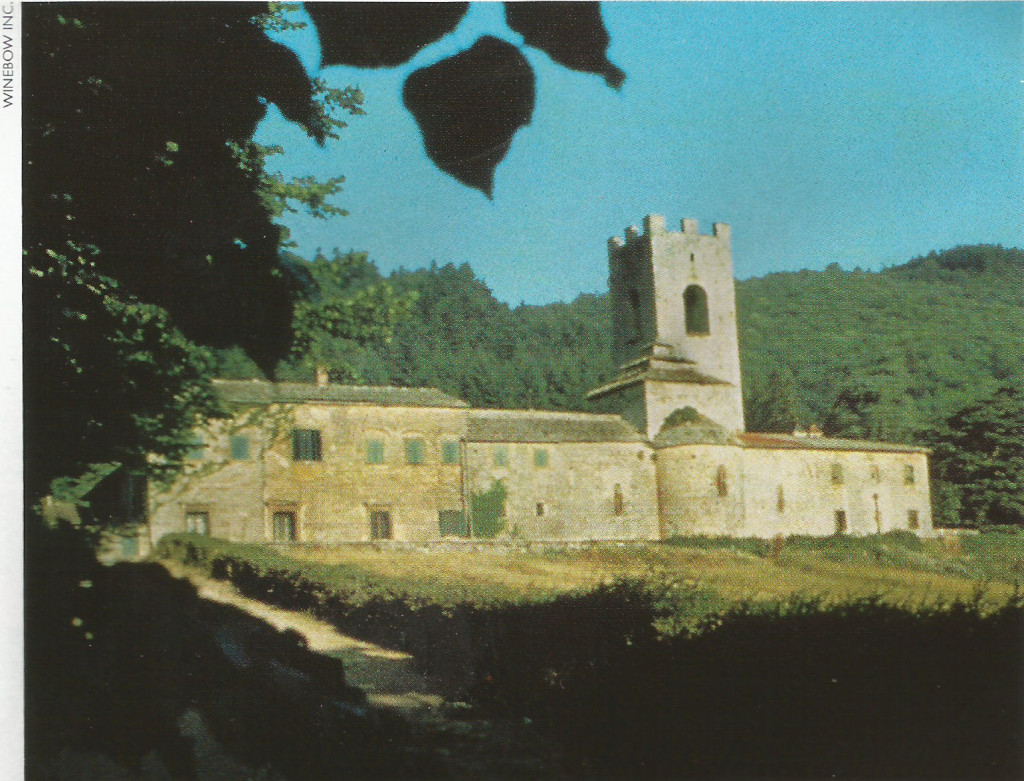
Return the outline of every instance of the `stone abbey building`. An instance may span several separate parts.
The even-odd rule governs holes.
[[[700,235],[696,221],[683,219],[680,231],[668,231],[663,217],[650,216],[609,243],[614,352],[620,367],[616,379],[588,394],[598,413],[478,409],[435,389],[309,384],[219,380],[215,386],[234,418],[210,423],[200,434],[189,469],[169,488],[149,491],[148,544],[171,532],[192,531],[238,541],[338,543],[380,540],[419,541],[493,535],[541,541],[644,540],[691,534],[750,536],[864,534],[900,529],[932,533],[926,449],[797,433],[791,435],[747,433],[744,426],[729,226],[716,222],[712,235]]]

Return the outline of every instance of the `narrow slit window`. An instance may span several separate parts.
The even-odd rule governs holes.
[[[620,516],[624,514],[624,495],[620,484],[615,484],[613,494],[613,511],[616,516]]]
[[[836,463],[831,465],[831,481],[834,486],[843,485],[844,479],[843,468],[841,464]]]
[[[914,484],[916,481],[914,466],[910,464],[906,464],[903,468],[903,479],[905,484]]]
[[[835,534],[845,534],[848,528],[846,511],[838,508],[835,512]]]
[[[912,509],[908,510],[907,521],[908,530],[919,530],[919,515],[917,509]]]
[[[725,465],[719,465],[716,472],[715,484],[718,496],[723,498],[728,496],[728,474]]]

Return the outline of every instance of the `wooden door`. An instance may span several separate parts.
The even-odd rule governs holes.
[[[392,539],[392,529],[390,513],[388,510],[378,510],[370,510],[370,535],[371,539]]]
[[[278,511],[273,513],[272,520],[272,524],[273,540],[280,542],[291,542],[296,540],[296,518],[294,512],[286,511]]]

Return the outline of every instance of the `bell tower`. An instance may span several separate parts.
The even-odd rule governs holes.
[[[696,219],[682,219],[680,232],[667,230],[664,216],[650,215],[644,219],[642,231],[634,225],[626,229],[625,238],[615,237],[609,240],[609,284],[613,315],[613,356],[620,368],[617,378],[587,395],[608,411],[616,411],[652,438],[666,417],[676,409],[689,406],[734,434],[744,429],[730,234],[729,225],[715,222],[712,235],[700,235]]]

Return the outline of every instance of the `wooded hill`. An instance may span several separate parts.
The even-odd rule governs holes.
[[[931,254],[880,272],[844,271],[835,264],[823,270],[779,273],[737,282],[740,344],[747,418],[749,430],[779,430],[816,423],[835,435],[912,441],[970,401],[988,396],[1000,385],[1024,381],[1024,250],[978,244]],[[608,295],[581,295],[570,303],[510,306],[497,300],[469,266],[433,265],[426,269],[394,272],[386,279],[398,294],[416,294],[408,319],[398,325],[389,344],[343,350],[359,383],[435,386],[478,406],[586,410],[585,392],[614,375]],[[222,353],[221,373],[238,378],[255,376],[255,368],[234,353]],[[299,379],[309,373],[308,362],[297,361],[280,366],[279,377]],[[369,261],[355,277],[364,286],[383,280]]]

